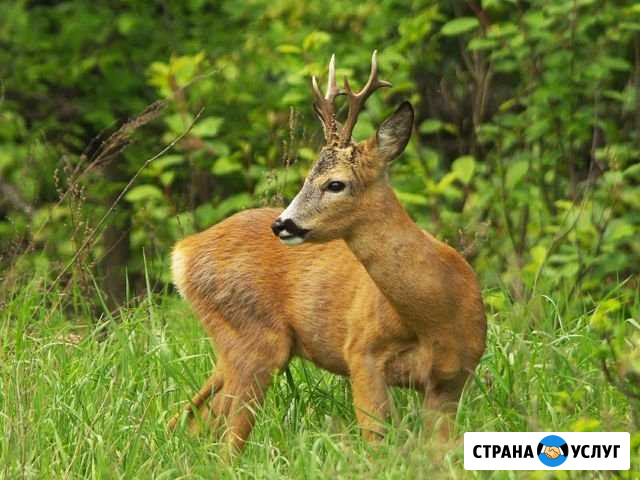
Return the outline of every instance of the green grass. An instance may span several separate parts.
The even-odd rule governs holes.
[[[257,423],[244,454],[231,464],[219,462],[219,445],[208,435],[191,436],[182,430],[169,435],[164,426],[207,377],[213,362],[212,350],[198,322],[186,304],[172,294],[152,295],[125,309],[115,319],[96,311],[75,291],[63,303],[66,307],[55,307],[57,296],[43,297],[42,287],[33,282],[11,298],[0,315],[0,478],[267,478],[383,478],[387,479],[454,478],[609,478],[612,473],[546,472],[466,472],[463,468],[462,436],[448,445],[438,445],[422,427],[419,396],[413,392],[394,390],[395,409],[387,437],[378,445],[370,447],[358,437],[347,380],[322,372],[306,362],[293,361],[289,374],[278,375],[263,407],[258,412]],[[568,299],[540,295],[527,305],[509,302],[501,291],[484,292],[490,298],[488,348],[474,378],[467,387],[457,417],[457,431],[518,431],[617,430],[630,431],[631,413],[628,399],[606,381],[595,356],[603,341],[589,326],[590,313],[563,308]],[[622,478],[633,478],[640,470],[638,450],[632,453],[632,472],[622,472]],[[638,298],[630,310],[640,312]]]

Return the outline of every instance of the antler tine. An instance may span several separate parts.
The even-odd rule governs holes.
[[[335,112],[334,101],[336,97],[342,93],[337,86],[335,70],[335,54],[333,54],[329,63],[329,74],[327,84],[327,89],[325,95],[323,95],[318,85],[316,77],[312,75],[312,89],[315,97],[314,106],[315,111],[321,119],[324,127],[326,140],[330,141],[337,135],[336,128]]]
[[[348,116],[340,136],[340,144],[345,147],[351,140],[352,133],[356,123],[359,114],[370,95],[379,88],[392,86],[390,82],[378,79],[377,62],[377,50],[374,50],[371,61],[371,71],[367,82],[363,88],[355,94],[351,89],[347,78],[344,79],[344,89],[348,99],[348,103],[349,107]]]
[[[337,85],[335,69],[335,54],[332,54],[329,65],[329,74],[327,82],[327,89],[325,99],[332,101],[341,93]]]
[[[319,88],[316,77],[312,75],[312,88],[316,101],[324,99],[322,93]]]

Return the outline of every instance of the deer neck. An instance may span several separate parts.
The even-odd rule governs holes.
[[[425,302],[429,302],[433,293],[428,290],[430,284],[426,280],[436,275],[438,266],[437,241],[418,227],[401,205],[390,186],[386,185],[375,186],[375,192],[368,198],[366,208],[371,214],[362,221],[356,223],[345,239],[348,246],[365,268],[379,289],[400,315],[410,321],[424,315]]]

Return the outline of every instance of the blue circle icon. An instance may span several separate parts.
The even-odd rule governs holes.
[[[565,440],[556,435],[550,435],[545,437],[539,442],[537,450],[537,455],[540,461],[545,465],[549,467],[557,467],[563,464],[569,456],[569,447]]]

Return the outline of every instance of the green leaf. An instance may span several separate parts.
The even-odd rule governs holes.
[[[507,300],[504,293],[502,291],[498,291],[486,295],[484,298],[485,303],[497,311],[502,311],[507,304]]]
[[[605,237],[608,241],[615,242],[629,236],[633,236],[635,233],[635,229],[633,225],[624,221],[624,219],[614,219],[610,224],[606,231]]]
[[[116,22],[119,33],[126,36],[128,34],[134,29],[137,20],[135,15],[128,13],[124,13],[118,17]]]
[[[167,171],[162,173],[159,178],[163,186],[169,186],[173,181],[175,177],[176,173],[175,171],[171,170],[172,171]]]
[[[313,150],[307,147],[302,147],[298,149],[298,153],[299,157],[303,159],[308,161],[312,161],[316,159],[317,155],[317,153]]]
[[[536,246],[532,247],[530,252],[533,262],[539,267],[544,261],[547,254],[547,248],[541,245]]]
[[[218,156],[228,156],[231,152],[230,147],[225,143],[221,141],[217,140],[209,141],[205,142],[208,147]]]
[[[212,170],[213,175],[225,175],[236,172],[242,170],[242,166],[239,160],[232,156],[225,156],[217,159],[213,165]]]
[[[162,157],[156,160],[152,164],[153,168],[159,172],[164,171],[166,168],[184,163],[184,156],[175,154],[170,154]]]
[[[143,200],[147,200],[160,198],[164,197],[160,189],[154,185],[148,185],[140,185],[133,188],[125,195],[125,199],[130,202],[133,203],[139,202]]]
[[[210,202],[199,206],[196,210],[195,213],[198,225],[207,226],[219,221],[231,214],[251,206],[253,205],[253,197],[244,191],[226,198],[214,207]]]
[[[508,166],[506,176],[505,183],[507,188],[511,189],[517,185],[524,177],[528,170],[528,162],[525,160],[519,160],[512,163]]]
[[[420,133],[427,134],[432,134],[441,131],[443,128],[443,122],[437,119],[428,119],[423,121],[419,128]]]
[[[543,11],[538,11],[534,10],[524,15],[523,19],[526,24],[531,27],[538,29],[546,28],[550,21]]]
[[[448,36],[457,36],[467,32],[474,29],[480,25],[476,17],[459,17],[444,24],[441,30],[441,34]]]
[[[288,44],[283,44],[276,47],[276,50],[281,53],[288,54],[297,54],[301,52],[301,48],[299,46]]]
[[[473,51],[476,50],[489,50],[494,48],[498,46],[499,44],[497,40],[493,38],[483,37],[474,37],[469,41],[468,48]]]
[[[466,185],[470,182],[473,176],[475,168],[475,160],[473,156],[468,155],[457,158],[452,165],[452,170],[456,175],[459,180]]]
[[[177,113],[173,114],[165,117],[165,121],[171,131],[174,135],[178,135],[183,133],[189,126],[193,122],[193,117],[190,115],[183,116]]]
[[[314,31],[309,34],[304,38],[303,43],[303,48],[307,51],[316,49],[330,42],[332,37],[327,33],[323,31]]]
[[[427,201],[424,196],[409,192],[404,192],[396,190],[395,192],[398,198],[403,204],[412,205],[427,206]]]
[[[435,191],[438,193],[444,193],[453,183],[458,177],[455,172],[451,171],[443,176],[443,178],[436,184]]]
[[[610,298],[600,302],[597,306],[590,319],[590,326],[595,330],[599,332],[604,332],[608,330],[613,326],[611,318],[609,314],[618,311],[621,307],[620,301],[614,298]]]
[[[630,177],[631,178],[636,177],[640,178],[640,163],[635,163],[623,171],[623,175],[626,177]]]
[[[217,135],[219,129],[223,122],[223,118],[210,116],[203,119],[197,122],[192,128],[191,133],[196,136],[205,138],[209,137],[213,137]]]
[[[219,204],[216,208],[217,212],[221,217],[225,217],[232,213],[243,209],[248,207],[252,205],[253,199],[251,195],[245,192],[243,192],[231,196],[227,198]]]
[[[626,59],[618,57],[608,56],[604,56],[601,61],[608,69],[616,71],[628,71],[631,69],[631,65]]]
[[[194,215],[197,224],[203,227],[209,226],[221,219],[217,211],[211,203],[206,203],[199,206],[195,209]]]

